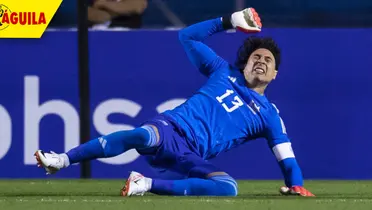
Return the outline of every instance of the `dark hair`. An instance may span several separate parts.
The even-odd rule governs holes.
[[[238,51],[236,60],[235,64],[237,68],[241,71],[244,69],[251,54],[256,50],[262,48],[269,50],[273,55],[275,59],[276,69],[278,69],[280,64],[280,50],[278,46],[274,40],[272,38],[268,37],[258,37],[252,36],[248,38],[244,41],[244,42],[240,47]]]

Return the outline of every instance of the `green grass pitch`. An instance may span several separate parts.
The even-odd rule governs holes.
[[[278,188],[283,185],[281,181],[239,181],[239,196],[235,197],[183,197],[159,196],[148,194],[142,197],[133,197],[125,198],[119,196],[120,190],[124,183],[124,180],[61,180],[52,179],[48,180],[0,180],[0,210],[92,210],[96,209],[103,210],[140,210],[144,209],[163,210],[189,210],[196,209],[205,210],[226,209],[279,210],[289,210],[293,209],[298,210],[344,210],[372,209],[372,181],[306,181],[306,187],[318,196],[314,198],[294,197],[287,197],[279,195]]]

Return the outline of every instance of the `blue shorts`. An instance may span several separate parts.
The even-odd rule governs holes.
[[[151,125],[156,126],[159,132],[160,139],[159,143],[156,147],[138,150],[139,154],[144,155],[149,163],[158,173],[159,177],[166,179],[167,178],[171,179],[178,178],[189,178],[193,177],[198,178],[207,178],[207,175],[214,172],[223,172],[221,170],[201,157],[198,153],[197,149],[188,141],[180,128],[166,116],[162,115],[159,115],[154,118],[143,123],[143,125]]]

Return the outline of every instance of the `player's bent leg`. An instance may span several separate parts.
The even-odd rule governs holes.
[[[48,153],[38,150],[35,154],[39,167],[44,167],[48,174],[54,173],[63,168],[67,167],[71,164],[77,163],[88,160],[94,160],[92,159],[113,157],[121,154],[131,149],[139,149],[148,148],[156,146],[159,140],[159,134],[157,128],[151,125],[144,125],[144,126],[131,130],[114,132],[114,133],[94,139],[86,143],[72,149],[66,153],[58,154],[52,152]]]
[[[238,192],[237,184],[233,178],[226,173],[221,171],[221,170],[191,151],[181,144],[178,144],[178,150],[174,151],[168,148],[168,150],[157,153],[158,161],[161,161],[171,163],[168,165],[162,165],[170,170],[186,175],[187,179],[176,180],[152,179],[151,186],[147,189],[143,188],[139,189],[137,185],[133,184],[133,191],[137,192],[137,193],[144,189],[155,194],[162,195],[191,196],[236,196]],[[165,148],[164,143],[162,148]],[[183,141],[181,139],[177,141]]]
[[[145,192],[149,192],[160,195],[190,196],[237,196],[238,192],[237,188],[237,184],[232,177],[225,173],[221,173],[220,175],[213,176],[207,179],[195,178],[190,178],[182,180],[169,180],[153,179],[145,177],[141,174],[136,172],[132,172],[129,177],[125,185],[121,191],[121,195],[123,196],[144,195]]]
[[[187,179],[175,180],[153,179],[145,177],[137,172],[132,172],[125,186],[122,190],[122,196],[142,195],[146,192],[151,192],[155,194],[162,195],[191,196],[237,196],[237,185],[233,178],[202,158],[190,148],[183,136],[177,133],[171,123],[167,122],[166,119],[159,119],[158,122],[152,122],[159,128],[160,136],[160,144],[155,153],[141,150],[141,154],[151,156],[149,164],[158,168],[168,169],[183,175]]]
[[[237,196],[238,192],[237,182],[225,172],[221,172],[218,168],[199,157],[194,155],[183,155],[181,156],[177,156],[181,161],[176,163],[179,168],[172,168],[189,175],[187,179],[177,180],[150,179],[136,173],[132,173],[127,182],[126,186],[122,192],[122,195],[126,196],[135,195],[142,195],[148,191],[155,194],[162,195],[189,196]],[[147,185],[144,185],[145,181],[138,181],[140,180],[146,180]]]
[[[147,178],[140,174],[136,172],[132,172],[125,186],[122,190],[122,195],[125,196],[138,195],[142,195],[148,191],[155,194],[162,195],[189,196],[237,196],[238,193],[236,181],[230,176],[223,172],[216,172],[219,174],[211,176],[207,179],[195,178],[190,178],[182,180],[169,180],[153,179]]]

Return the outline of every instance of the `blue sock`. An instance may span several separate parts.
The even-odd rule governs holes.
[[[143,148],[151,147],[157,145],[157,138],[155,132],[152,127],[148,126],[145,126],[127,131],[121,131],[115,132],[111,134],[94,139],[71,150],[66,153],[69,159],[70,164],[76,163],[84,161],[89,160],[100,158],[114,157],[134,148],[138,149]]]
[[[163,180],[153,179],[152,186],[150,192],[155,194],[164,195],[189,196],[236,196],[238,191],[237,188],[237,184],[233,178],[227,175],[222,175],[220,176],[215,176],[209,179],[191,178],[186,179],[182,180]]]

